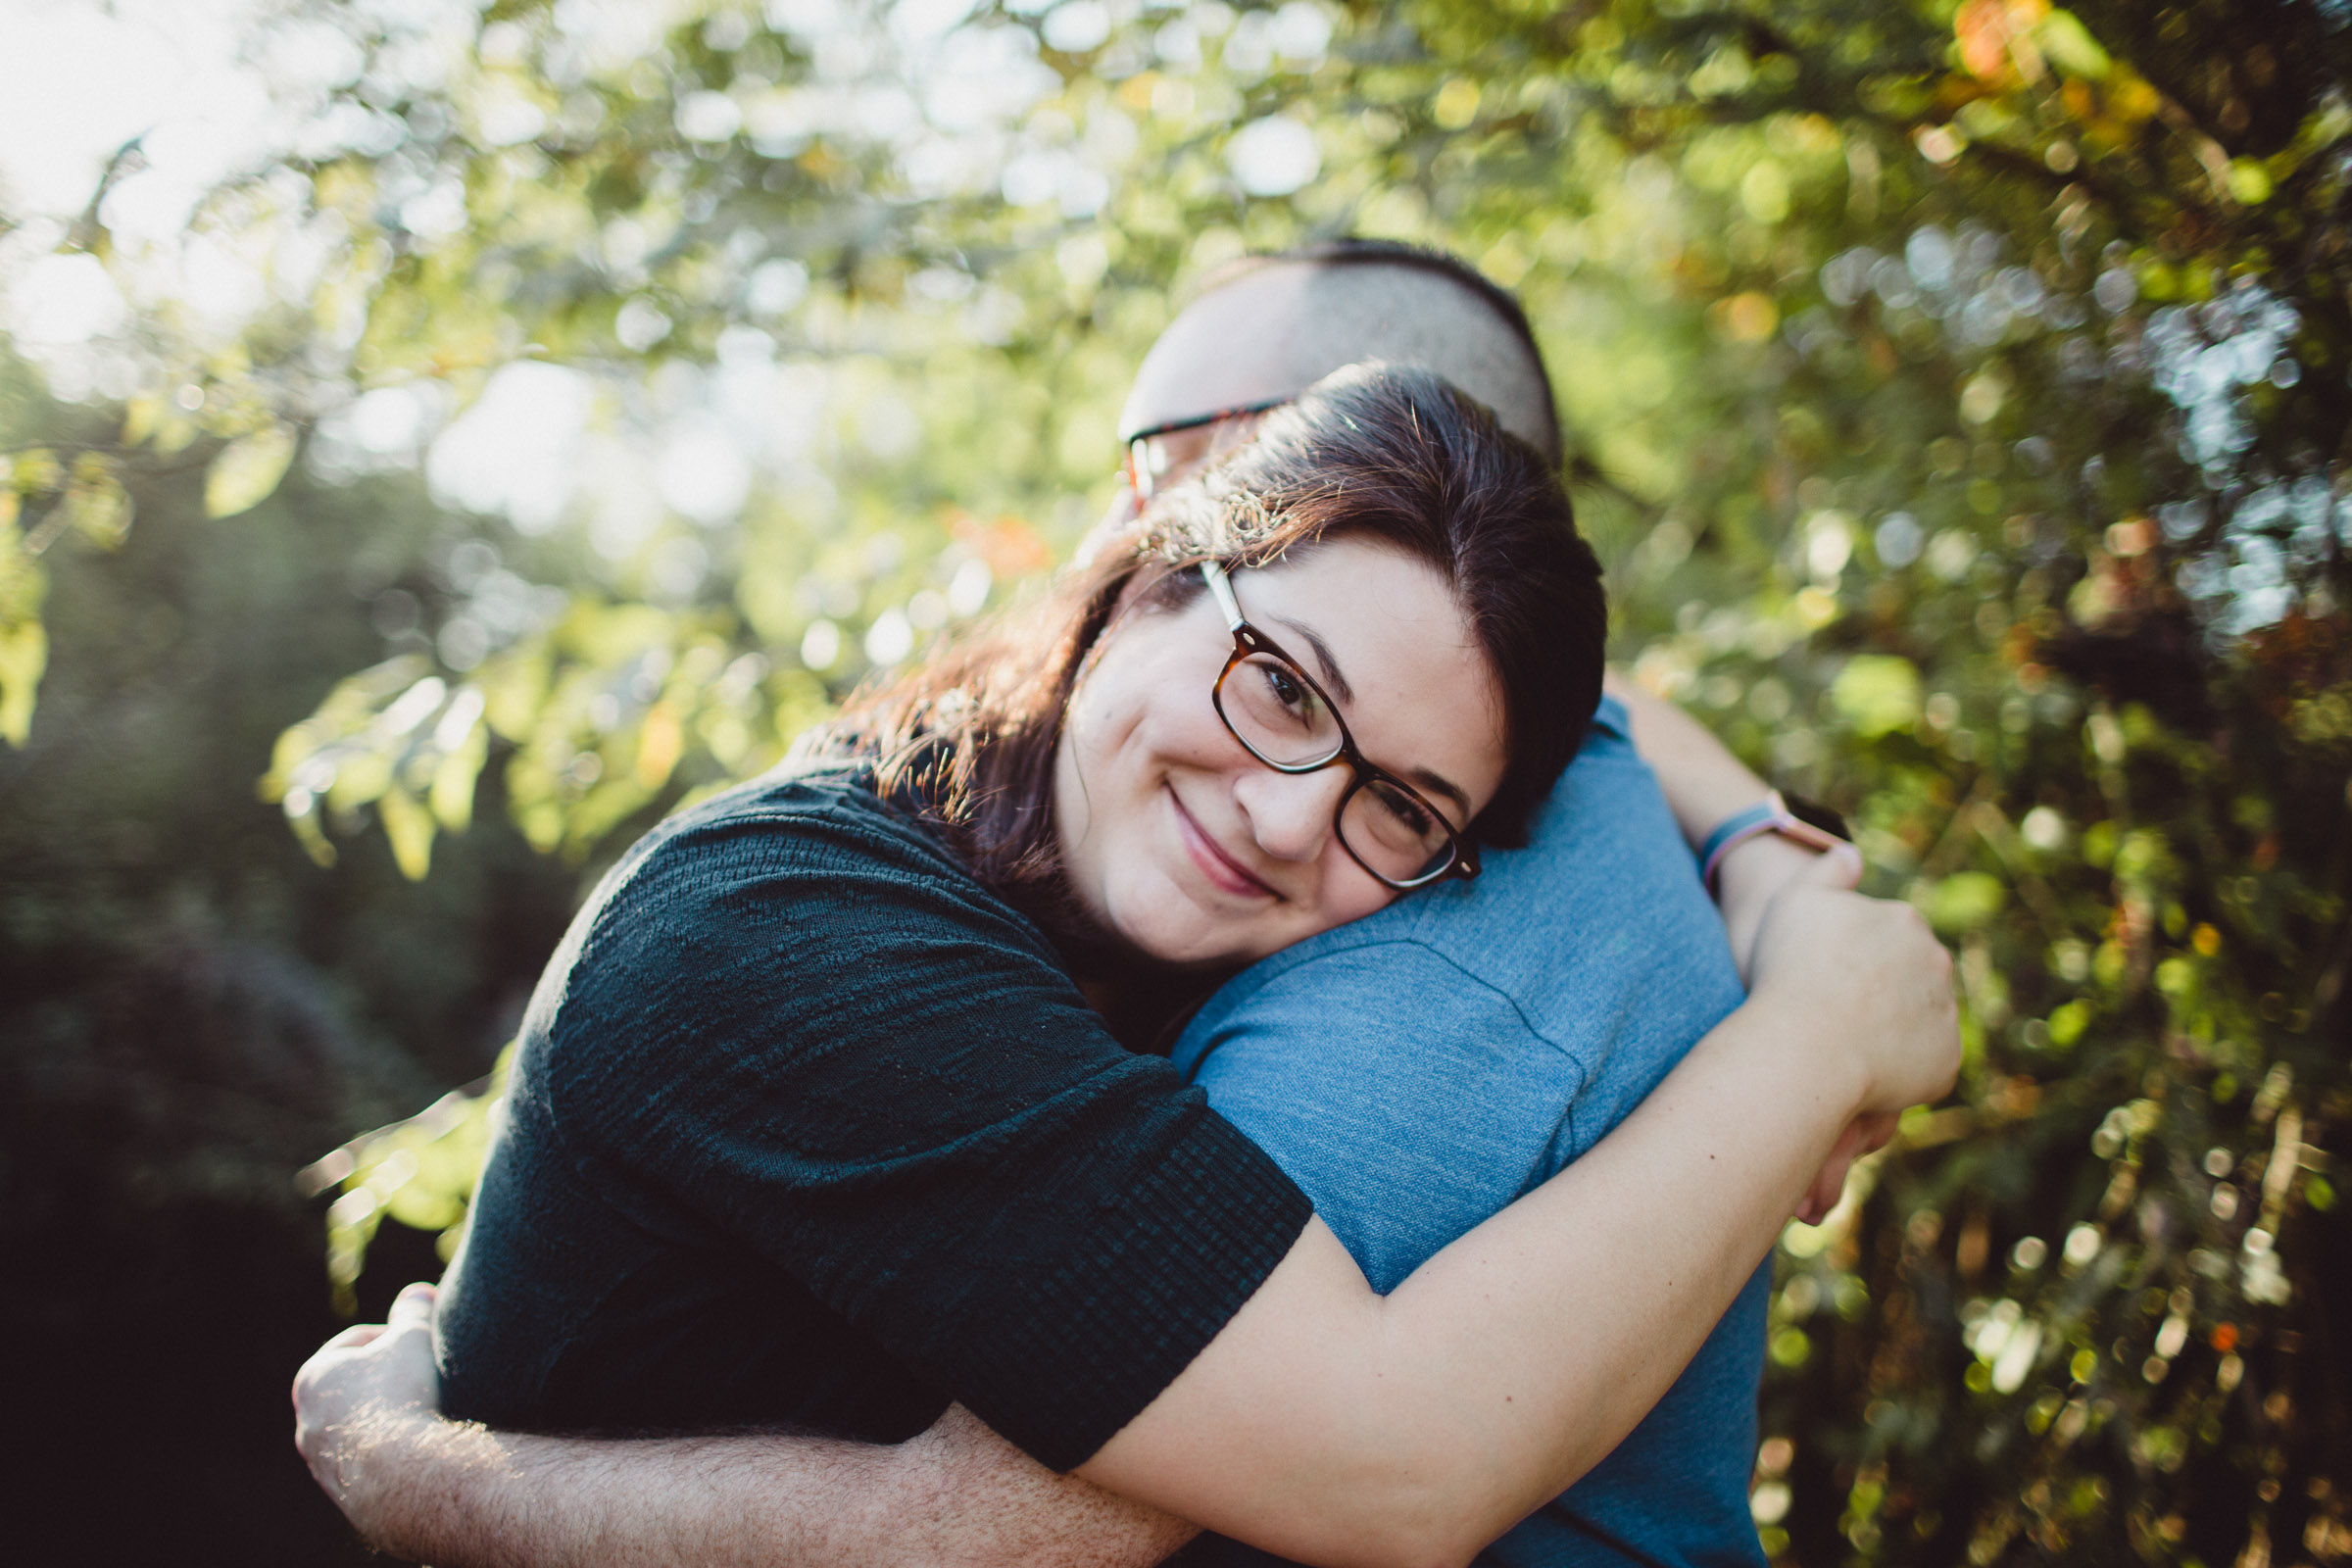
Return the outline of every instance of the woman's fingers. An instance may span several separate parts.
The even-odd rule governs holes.
[[[1862,1146],[1862,1122],[1848,1124],[1810,1186],[1798,1210],[1797,1217],[1807,1224],[1818,1224],[1835,1208],[1841,1198],[1848,1173]]]
[[[1879,1112],[1864,1117],[1855,1125],[1860,1140],[1858,1153],[1865,1154],[1875,1152],[1888,1144],[1899,1127],[1900,1115],[1895,1112]]]
[[[1839,1204],[1854,1162],[1889,1144],[1900,1122],[1897,1112],[1874,1112],[1861,1116],[1848,1125],[1797,1208],[1794,1217],[1806,1224],[1819,1224]]]
[[[1945,1095],[1957,1073],[1959,1047],[1950,956],[1908,904],[1867,898],[1841,888],[1836,879],[1851,875],[1851,866],[1827,854],[1775,900],[1758,934],[1751,975],[1751,995],[1798,1014],[1807,1033],[1862,1069],[1863,1096],[1856,1112],[1887,1113]]]
[[[1816,884],[1849,891],[1858,887],[1865,866],[1859,850],[1850,843],[1838,841],[1818,857],[1814,874]]]

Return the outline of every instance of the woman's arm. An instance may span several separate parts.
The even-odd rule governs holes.
[[[1444,1250],[1386,1298],[1369,1295],[1341,1246],[1316,1225],[1194,1364],[1077,1473],[1122,1494],[1292,1557],[1327,1562],[1459,1563],[1604,1456],[1670,1385],[1761,1257],[1828,1153],[1858,1116],[1941,1097],[1956,1074],[1958,1050],[1947,956],[1909,908],[1831,889],[1827,859],[1783,895],[1758,946],[1751,1002],[1709,1035],[1632,1116],[1583,1159]]]
[[[1750,1002],[1705,1039],[1641,1108],[1582,1160],[1441,1252],[1387,1298],[1373,1294],[1345,1250],[1319,1221],[1189,1368],[1076,1474],[1124,1497],[1308,1562],[1458,1563],[1576,1479],[1622,1438],[1669,1386],[1733,1298],[1828,1154],[1857,1117],[1941,1096],[1958,1059],[1946,956],[1911,910],[1837,890],[1819,861],[1810,878],[1784,892],[1758,945]],[[660,1445],[603,1450],[592,1491],[623,1532],[663,1528],[688,1544],[667,1556],[621,1557],[606,1541],[583,1553],[600,1561],[710,1560],[711,1533],[751,1526],[778,1533],[758,1561],[860,1561],[808,1515],[760,1493],[783,1484],[754,1460],[710,1471],[712,1448]],[[522,1497],[548,1477],[514,1441],[445,1424],[492,1446],[437,1470],[405,1506],[431,1525],[433,1492],[458,1472]],[[467,1555],[428,1532],[393,1544],[445,1563],[571,1560],[557,1551]],[[830,1498],[845,1489],[801,1473],[789,1496]],[[1074,1491],[1041,1506],[1076,1507]],[[684,1487],[684,1512],[662,1487]]]

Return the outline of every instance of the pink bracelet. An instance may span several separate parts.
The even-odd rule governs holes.
[[[1736,848],[1759,836],[1775,832],[1816,852],[1827,852],[1843,840],[1792,814],[1776,789],[1761,803],[1728,817],[1710,833],[1700,851],[1702,881],[1712,896],[1722,861]]]

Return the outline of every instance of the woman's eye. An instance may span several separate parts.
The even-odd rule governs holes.
[[[1417,838],[1427,838],[1435,825],[1432,816],[1412,797],[1395,787],[1376,781],[1372,786],[1385,809]]]
[[[1313,694],[1292,673],[1278,664],[1269,663],[1266,667],[1266,677],[1271,694],[1284,708],[1302,713],[1310,710],[1313,704]]]

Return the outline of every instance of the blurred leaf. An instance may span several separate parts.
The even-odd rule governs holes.
[[[103,550],[115,550],[127,538],[134,511],[133,503],[112,461],[102,454],[91,452],[76,457],[61,505],[63,517],[75,531]]]
[[[1832,704],[1860,737],[1873,738],[1909,728],[1921,713],[1921,684],[1918,669],[1907,660],[1891,655],[1858,655],[1847,662],[1829,690]]]
[[[2094,81],[2105,78],[2112,67],[2109,57],[2078,18],[2066,10],[2053,10],[2035,26],[2034,39],[2041,51],[2051,62],[2070,74]]]
[[[48,643],[39,612],[46,593],[46,576],[38,561],[26,553],[13,518],[0,517],[0,737],[13,746],[23,746],[29,731],[38,687],[47,663]]]
[[[28,734],[38,686],[47,662],[46,630],[38,620],[24,619],[0,624],[0,737],[14,746],[22,746]]]
[[[159,388],[135,394],[125,403],[121,440],[125,447],[134,447],[144,444],[156,434],[167,416],[166,412],[172,405]]]
[[[314,1194],[340,1187],[342,1193],[328,1210],[329,1271],[340,1310],[351,1311],[353,1288],[368,1246],[384,1216],[415,1228],[443,1231],[446,1244],[463,1223],[487,1150],[494,1118],[500,1113],[514,1052],[512,1044],[501,1053],[489,1077],[447,1095],[416,1115],[370,1132],[316,1161],[301,1173],[300,1184]]]
[[[635,773],[638,786],[647,791],[657,791],[666,784],[683,749],[683,730],[676,709],[663,702],[649,710],[641,725]]]
[[[477,778],[488,756],[488,734],[478,723],[468,729],[465,743],[442,758],[433,770],[428,801],[432,817],[448,832],[464,833],[470,824]]]
[[[205,514],[217,519],[240,514],[259,504],[276,490],[295,453],[297,439],[292,429],[276,424],[231,441],[210,462],[205,488]]]
[[[2007,902],[2007,890],[1997,878],[1984,872],[1961,872],[1936,882],[1929,893],[1927,908],[1931,922],[1940,931],[1957,935],[1980,929],[1996,917]]]
[[[392,784],[373,797],[396,861],[403,875],[420,881],[428,872],[435,826],[432,814],[402,787]]]
[[[65,482],[65,468],[51,448],[35,446],[0,456],[0,474],[6,477],[9,488],[25,495],[37,494],[58,489]]]

